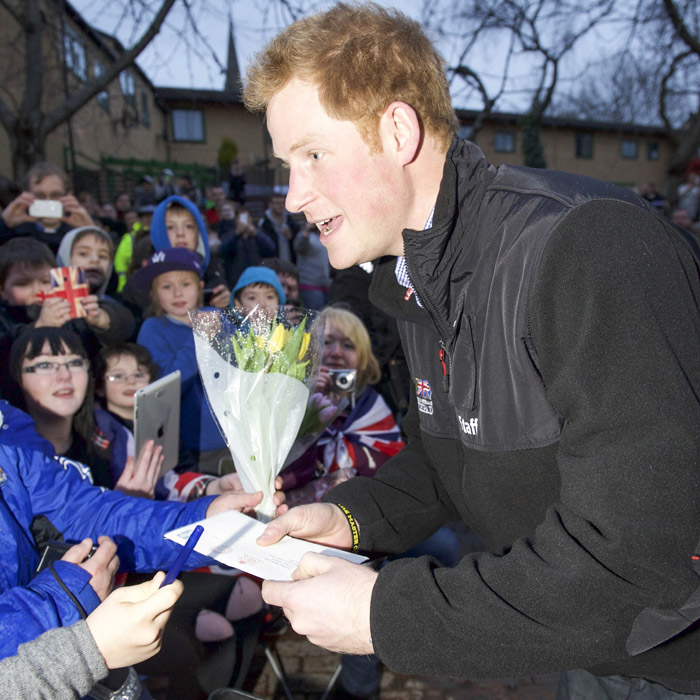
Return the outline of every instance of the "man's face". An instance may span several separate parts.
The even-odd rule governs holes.
[[[384,152],[372,154],[353,122],[337,120],[329,116],[319,101],[317,89],[312,85],[294,78],[272,97],[267,110],[267,123],[273,142],[275,155],[289,164],[290,182],[286,205],[291,212],[303,212],[308,221],[315,223],[319,229],[321,242],[327,247],[331,264],[340,269],[375,259],[383,255],[403,255],[402,229],[407,225],[406,214],[412,202],[411,190],[403,176],[403,170],[389,148],[390,142],[380,131]]]
[[[285,210],[285,197],[281,196],[276,196],[271,198],[270,203],[270,209],[272,213],[276,216],[281,218],[284,214]]]
[[[124,192],[119,195],[115,201],[116,210],[123,213],[131,209],[131,199],[128,193]]]
[[[57,175],[49,175],[38,181],[35,180],[30,183],[30,191],[37,199],[48,200],[59,200],[66,195],[65,188],[62,179]],[[55,229],[61,224],[60,220],[56,219],[44,219],[39,220],[42,225],[48,229]]]
[[[130,231],[138,220],[138,216],[136,212],[132,210],[128,210],[124,212],[123,220],[127,231]]]
[[[170,209],[166,212],[165,219],[168,237],[172,247],[182,247],[194,252],[196,250],[199,237],[199,230],[196,222],[193,216],[187,211],[183,209]]]
[[[85,235],[73,245],[70,258],[70,265],[81,267],[85,272],[91,292],[97,291],[105,282],[110,271],[111,263],[111,252],[109,244],[99,236],[93,235]]]
[[[299,284],[297,279],[293,275],[282,273],[277,273],[279,279],[288,301],[299,301]]]
[[[224,190],[220,187],[215,187],[212,191],[212,196],[215,203],[217,207],[220,207],[223,203],[225,201],[226,197]]]
[[[677,225],[689,231],[692,230],[693,223],[687,211],[683,209],[676,209],[672,214],[672,222]]]

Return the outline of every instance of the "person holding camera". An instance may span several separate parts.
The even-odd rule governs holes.
[[[289,506],[317,502],[333,486],[357,475],[373,476],[379,467],[404,446],[399,429],[388,405],[372,386],[381,376],[377,361],[372,352],[369,335],[360,318],[350,311],[337,307],[326,307],[320,315],[326,324],[320,375],[314,390],[328,399],[327,403],[343,408],[306,452],[282,471],[283,486]]]
[[[27,173],[25,190],[4,209],[0,221],[0,243],[18,236],[31,236],[47,244],[55,254],[63,237],[71,229],[83,226],[89,226],[94,224],[91,217],[70,191],[69,178],[63,170],[46,161],[33,166]]]

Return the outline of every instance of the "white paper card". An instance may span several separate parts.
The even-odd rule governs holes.
[[[263,547],[257,545],[255,540],[262,534],[266,525],[244,514],[234,511],[229,511],[166,533],[165,537],[183,546],[196,525],[201,525],[205,528],[195,548],[198,553],[211,557],[222,563],[263,579],[279,581],[291,581],[291,575],[298,565],[303,554],[307,552],[315,552],[331,556],[337,556],[353,563],[360,563],[368,559],[364,556],[286,536],[276,544]]]

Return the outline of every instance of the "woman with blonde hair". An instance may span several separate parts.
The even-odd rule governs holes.
[[[369,335],[361,319],[348,310],[331,306],[324,309],[321,315],[325,323],[324,344],[320,374],[315,390],[339,404],[344,398],[346,406],[319,438],[305,453],[282,471],[283,489],[286,493],[289,506],[318,501],[332,486],[356,475],[373,476],[378,468],[403,448],[400,432],[390,408],[372,385],[379,381],[381,374],[378,363],[372,352]]]

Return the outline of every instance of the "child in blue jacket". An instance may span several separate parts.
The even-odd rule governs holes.
[[[61,561],[54,563],[55,576],[49,568],[33,575],[40,557],[29,528],[36,515],[46,515],[68,541],[96,540],[102,535],[111,537],[117,545],[121,570],[151,571],[167,567],[182,548],[162,538],[167,531],[199,520],[224,510],[255,506],[263,494],[231,494],[214,498],[204,497],[188,504],[133,498],[115,491],[106,491],[90,484],[85,466],[65,459],[52,457],[52,445],[37,435],[30,417],[0,400],[0,659],[15,654],[20,643],[34,639],[48,629],[73,624],[81,618],[79,606],[89,615],[101,601],[92,585],[90,573],[77,564]],[[187,561],[188,568],[208,564],[211,560],[193,553]]]
[[[185,248],[167,248],[154,254],[147,265],[135,273],[132,279],[137,288],[150,293],[154,316],[144,321],[136,342],[149,350],[154,361],[165,375],[179,369],[181,373],[181,404],[180,443],[193,458],[197,471],[218,474],[219,460],[229,458],[229,451],[207,403],[197,364],[193,332],[188,312],[202,307],[203,267],[200,256]]]

